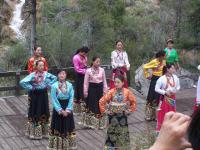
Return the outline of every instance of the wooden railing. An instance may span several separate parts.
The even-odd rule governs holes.
[[[22,90],[22,89],[19,83],[21,79],[23,79],[27,74],[28,76],[28,71],[26,70],[20,71],[21,70],[17,71],[1,72],[0,73],[0,96],[4,96],[1,92],[12,91],[13,93],[13,95],[20,95]],[[70,67],[66,68],[61,68],[67,72],[67,78],[73,83],[75,80],[74,70],[73,67]],[[102,66],[105,70],[107,81],[108,85],[110,79],[112,68],[110,65],[102,65],[101,68]],[[58,68],[52,68],[48,70],[50,71],[49,72],[55,75],[57,74],[57,72]],[[130,86],[130,70],[127,74],[128,83]]]

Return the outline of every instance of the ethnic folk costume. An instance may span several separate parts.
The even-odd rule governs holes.
[[[179,61],[179,57],[177,52],[174,48],[170,49],[171,48],[165,48],[164,50],[166,54],[166,63],[169,64],[174,64],[174,63]]]
[[[194,112],[197,111],[198,108],[200,104],[200,75],[198,80],[197,87],[197,92],[196,90],[197,94],[195,95],[197,95],[195,101]]]
[[[87,58],[86,56],[82,56],[78,54],[76,54],[76,56],[75,54],[73,58],[73,62],[76,78],[76,83],[75,88],[76,102],[74,104],[74,113],[81,113],[81,106],[85,105],[86,104],[82,103],[84,99],[83,90],[84,78],[87,68]]]
[[[161,76],[158,80],[155,87],[155,91],[162,95],[160,98],[159,105],[159,107],[157,111],[157,124],[156,131],[159,133],[161,127],[164,119],[165,114],[168,112],[173,111],[175,112],[176,110],[176,97],[175,95],[176,93],[180,88],[179,78],[175,75],[173,73],[173,75],[169,77],[165,75]],[[165,95],[167,91],[173,93],[170,97],[169,97]]]
[[[66,81],[60,82],[62,81],[58,81],[52,85],[51,90],[51,97],[53,108],[53,112],[51,122],[49,141],[48,149],[56,150],[59,149],[65,150],[72,149],[77,149],[76,140],[76,135],[74,131],[75,127],[75,125],[73,115],[73,106],[74,92],[72,84],[70,82]],[[62,116],[64,115],[59,115],[59,111],[62,111],[60,110],[65,110],[69,113],[67,117]]]
[[[112,89],[106,94],[101,98],[99,104],[101,113],[105,113],[106,111],[111,112],[112,112],[112,115],[108,113],[108,119],[109,123],[107,133],[107,138],[106,140],[104,149],[107,150],[112,149],[117,150],[115,149],[126,150],[130,150],[130,140],[128,128],[127,116],[125,112],[126,110],[130,112],[133,112],[136,108],[136,101],[135,97],[132,92],[129,89],[123,88],[119,90],[118,91],[116,88]],[[106,106],[108,103],[108,110],[106,110]]]
[[[86,108],[82,115],[82,124],[87,127],[96,128],[101,128],[101,129],[105,128],[106,124],[106,116],[101,116],[101,114],[99,108],[99,101],[100,99],[103,95],[103,93],[106,93],[107,89],[107,85],[105,73],[104,69],[100,67],[96,68],[94,67],[90,67],[92,68],[87,69],[84,80],[84,95],[87,96],[85,100],[86,104]]]
[[[48,136],[49,122],[49,115],[50,117],[49,109],[48,92],[47,94],[48,89],[57,79],[57,77],[45,71],[42,72],[36,71],[27,76],[22,80],[20,81],[20,85],[25,89],[29,91],[28,104],[29,102],[28,115],[28,121],[26,125],[26,135],[30,137],[32,139],[41,139],[42,137],[46,137]]]
[[[128,88],[127,75],[127,68],[129,71],[130,65],[126,51],[124,51],[114,50],[111,54],[111,64],[113,69],[112,71],[110,83],[110,89],[114,88],[115,87],[114,84],[114,79],[116,76],[120,76],[120,75],[124,76],[125,80],[124,83],[124,87],[127,88]]]
[[[38,57],[34,56],[30,58],[28,62],[28,72],[31,73],[35,71],[36,71],[36,66],[35,65],[38,60],[42,60],[44,64],[44,71],[48,71],[48,66],[45,58],[43,57]]]
[[[155,120],[156,118],[156,108],[159,102],[160,94],[156,92],[155,91],[155,86],[157,81],[160,76],[162,76],[163,72],[163,68],[166,64],[165,60],[164,60],[161,62],[156,58],[151,61],[143,66],[144,74],[145,77],[147,78],[151,78],[151,80],[147,97],[147,103],[145,109],[145,119],[148,120]],[[151,69],[152,71],[152,76],[149,74],[148,69]]]

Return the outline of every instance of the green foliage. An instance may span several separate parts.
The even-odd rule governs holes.
[[[20,43],[19,41],[19,43],[10,47],[9,48],[4,55],[3,60],[4,58],[4,64],[5,64],[4,66],[5,70],[15,70],[15,71],[19,69],[20,69],[24,70],[26,66],[28,57],[28,50],[24,47],[27,47],[23,44],[25,43]]]

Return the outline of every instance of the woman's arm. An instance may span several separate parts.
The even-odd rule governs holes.
[[[133,93],[129,90],[128,95],[128,99],[130,102],[130,107],[129,111],[131,112],[135,111],[137,104],[137,102],[135,97]]]
[[[103,113],[105,112],[106,108],[106,104],[110,102],[112,98],[112,93],[114,92],[113,89],[107,93],[100,99],[99,104],[100,112]]]
[[[108,88],[107,85],[106,77],[104,68],[103,70],[103,92],[106,93]]]
[[[165,81],[163,77],[161,77],[157,80],[156,84],[155,89],[156,92],[162,95],[165,95],[166,93],[166,92],[163,88],[162,90],[163,85],[163,81],[164,83]]]
[[[31,83],[34,78],[34,73],[32,73],[30,74],[20,81],[20,85],[25,89],[28,90],[32,90],[33,88],[32,84]]]
[[[87,70],[85,74],[84,81],[84,97],[86,98],[88,95],[89,81],[89,70]]]
[[[73,106],[74,94],[74,90],[72,84],[70,84],[69,89],[69,93],[70,97],[69,95],[69,101],[68,105],[66,109],[67,110],[71,112],[73,110]]]
[[[51,96],[51,101],[54,108],[58,113],[62,110],[62,108],[57,98],[57,94],[55,93],[57,93],[57,89],[56,85],[53,85],[51,88],[51,94],[50,92]]]

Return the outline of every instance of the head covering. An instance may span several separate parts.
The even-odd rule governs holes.
[[[167,40],[167,45],[169,42],[174,43],[173,38],[172,40],[171,38]]]

